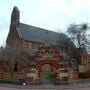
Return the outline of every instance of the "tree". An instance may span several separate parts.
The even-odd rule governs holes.
[[[89,42],[88,43],[87,35],[88,25],[86,24],[72,24],[68,27],[67,31],[69,35],[71,40],[75,43],[77,49],[77,53],[79,57],[78,56],[78,60],[77,63],[80,64],[81,64],[81,54],[86,50],[86,46]]]
[[[8,48],[0,47],[0,60],[5,62],[8,66],[9,67],[9,71],[11,71],[12,73],[13,69],[13,62],[17,56],[20,52],[21,50],[16,48],[10,49],[12,48]]]
[[[68,27],[67,31],[70,36],[71,40],[75,43],[76,47],[80,49],[83,48],[85,48],[87,43],[88,43],[88,41],[86,37],[87,37],[87,32],[86,34],[88,27],[88,25],[86,24],[79,24],[81,25],[76,24],[72,24]]]
[[[66,54],[72,59],[76,59],[77,57],[76,53],[77,53],[76,47],[75,46],[71,39],[65,34],[64,33],[60,33],[58,41],[58,46],[64,50],[65,51],[66,48],[67,52],[63,52],[61,54],[65,55]],[[63,38],[61,38],[62,35]]]
[[[23,50],[19,48],[8,48],[10,47],[6,48],[1,47],[0,50],[0,61],[6,62],[4,63],[8,66],[9,70],[7,71],[14,72],[12,71],[17,72],[18,71],[17,64],[18,66],[18,62],[21,62],[20,66],[21,65],[23,67],[27,67],[31,65],[29,62],[31,61],[29,60],[33,60],[33,56]],[[20,59],[22,61],[19,61]]]

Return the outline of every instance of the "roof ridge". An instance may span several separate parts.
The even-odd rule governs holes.
[[[46,31],[55,33],[59,34],[63,34],[64,33],[60,33],[47,29],[46,29],[36,26],[23,23],[20,22],[20,24],[27,25],[25,26],[31,27],[38,28],[38,29]]]
[[[63,33],[58,33],[54,31],[52,31],[38,27],[35,26],[22,23],[20,23],[20,30],[19,28],[18,32],[21,38],[23,38],[25,40],[33,42],[44,43],[46,41],[48,41],[50,44],[55,45],[56,45],[59,40],[64,40],[62,39],[68,38],[66,37],[68,36]]]

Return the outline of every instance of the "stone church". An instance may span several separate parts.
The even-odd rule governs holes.
[[[34,26],[25,24],[20,22],[20,13],[19,9],[15,6],[13,9],[11,16],[10,31],[9,31],[6,43],[6,47],[11,49],[12,50],[14,48],[20,49],[23,53],[24,52],[21,56],[21,59],[20,56],[17,56],[14,62],[14,64],[16,72],[24,72],[25,76],[25,78],[24,79],[30,83],[60,83],[66,81],[70,81],[78,79],[77,72],[76,64],[75,47],[74,45],[66,35],[62,33],[58,33],[53,31],[51,31]],[[29,58],[27,59],[22,58],[25,54],[26,58],[27,57]]]

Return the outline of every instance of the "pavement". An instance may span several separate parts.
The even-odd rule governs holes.
[[[90,83],[84,83],[82,84],[78,83],[80,84],[74,83],[70,85],[28,85],[26,86],[20,85],[6,84],[0,84],[0,90],[90,90]]]

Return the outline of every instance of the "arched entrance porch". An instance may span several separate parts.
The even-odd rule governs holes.
[[[40,82],[40,83],[45,84],[50,84],[55,83],[55,82],[57,75],[57,71],[59,67],[57,63],[53,61],[40,61],[37,65],[36,67],[38,71]]]

